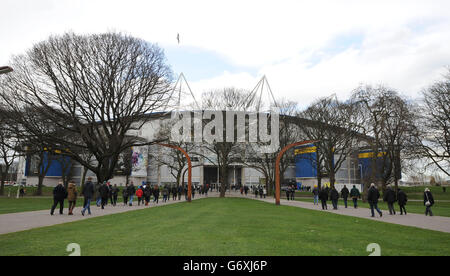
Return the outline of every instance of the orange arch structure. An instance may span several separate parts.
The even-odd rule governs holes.
[[[164,144],[158,143],[158,145],[178,150],[184,154],[188,162],[188,202],[191,202],[192,200],[192,164],[191,159],[185,150],[180,147],[173,145],[168,144]]]
[[[281,190],[280,177],[280,165],[281,159],[286,152],[290,149],[294,147],[317,142],[319,141],[304,141],[302,142],[297,142],[289,145],[282,149],[278,155],[276,161],[276,172],[275,176],[276,184],[276,205],[280,205]]]

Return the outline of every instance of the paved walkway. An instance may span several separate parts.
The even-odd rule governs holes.
[[[90,218],[125,212],[184,202],[184,200],[180,201],[174,201],[170,200],[169,202],[156,204],[152,203],[148,207],[144,206],[137,206],[137,201],[132,207],[128,206],[119,205],[115,207],[109,205],[103,210],[95,206],[91,207],[93,215],[89,216],[87,215],[83,217],[80,212],[81,208],[75,208],[75,216],[67,216],[68,210],[64,210],[65,215],[59,215],[57,209],[54,216],[50,216],[49,210],[36,211],[30,212],[8,214],[0,215],[0,234],[22,231],[42,227],[49,226],[82,220]],[[439,216],[429,217],[419,214],[413,214],[409,213],[405,216],[398,215],[392,216],[384,211],[382,219],[376,214],[375,218],[370,218],[370,209],[366,208],[360,208],[356,209],[352,208],[345,209],[344,207],[339,206],[339,210],[333,210],[323,211],[336,214],[363,218],[390,223],[444,232],[450,233],[450,217],[441,217]],[[284,205],[314,210],[322,211],[321,206],[317,206],[312,203],[297,201],[289,201],[282,199],[280,204]],[[261,199],[255,199],[253,195],[244,196],[234,192],[228,192],[226,197],[240,197],[262,201],[274,204],[275,200],[273,198]],[[218,193],[209,193],[209,197],[219,197]],[[195,200],[206,198],[196,194]]]

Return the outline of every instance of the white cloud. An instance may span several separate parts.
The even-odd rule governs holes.
[[[234,65],[256,68],[257,76],[244,72],[234,74],[227,72],[213,78],[192,83],[193,89],[198,93],[204,90],[228,86],[252,89],[263,75],[267,75],[274,93],[306,104],[320,96],[327,96],[335,92],[343,98],[361,82],[376,83],[382,82],[414,97],[422,87],[439,77],[442,67],[449,64],[450,42],[450,1],[442,0],[353,1],[349,0],[334,1],[262,0],[239,1],[235,0],[221,1],[193,0],[189,1],[87,0],[46,0],[42,1],[26,0],[3,0],[0,16],[8,24],[0,29],[0,63],[5,65],[11,54],[21,54],[35,43],[51,35],[71,30],[82,33],[103,32],[109,30],[123,31],[161,45],[177,46],[176,33],[181,34],[181,46],[197,47],[218,53]],[[342,37],[351,37],[356,34],[363,39],[362,44],[341,49],[335,43]]]

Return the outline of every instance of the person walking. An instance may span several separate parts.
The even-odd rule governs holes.
[[[59,210],[60,215],[63,215],[64,204],[64,200],[66,199],[68,195],[66,190],[64,186],[62,181],[60,181],[57,186],[53,189],[53,197],[54,203],[52,207],[51,206],[51,210],[50,214],[53,216],[54,215],[54,211],[57,205],[59,204],[60,209]]]
[[[148,206],[151,198],[152,191],[150,186],[149,185],[145,185],[147,186],[144,189],[145,206]]]
[[[296,189],[295,185],[291,185],[290,196],[291,194],[291,200],[294,201],[295,199],[295,195]]]
[[[69,211],[68,215],[73,215],[73,210],[75,207],[78,194],[77,188],[74,182],[69,182],[67,191],[68,195],[67,197],[69,204]]]
[[[82,195],[83,193],[84,199],[83,209],[81,212],[84,217],[86,210],[87,210],[89,215],[91,215],[90,204],[91,206],[91,201],[94,195],[94,185],[91,180],[93,179],[90,177],[88,177],[88,181],[85,184],[82,190]]]
[[[178,190],[177,193],[179,202],[181,200],[182,192],[183,194],[183,189],[181,185],[179,187],[178,185]]]
[[[398,188],[398,193],[397,197],[400,208],[401,215],[403,215],[403,211],[406,216],[407,213],[405,207],[406,204],[408,200],[406,193],[403,190],[399,189]]]
[[[168,190],[166,186],[163,188],[163,201],[164,203],[167,202],[168,196]]]
[[[387,202],[390,215],[395,215],[396,213],[394,207],[394,203],[396,202],[396,198],[395,191],[390,187],[392,186],[388,185],[386,190],[384,194],[383,201]]]
[[[127,185],[123,188],[122,192],[123,200],[124,207],[125,206],[128,204],[129,191],[128,193],[128,184],[125,184]]]
[[[141,200],[144,205],[144,203],[143,199],[142,201],[143,193],[142,186],[139,186],[137,192],[136,190],[136,195],[138,199],[138,206],[140,206]]]
[[[267,190],[265,186],[263,189],[263,194],[265,199],[267,195]]]
[[[173,186],[172,189],[173,202],[174,201],[178,200],[177,199],[177,191],[178,193],[176,186]]]
[[[261,200],[263,198],[263,194],[264,194],[262,186],[259,186],[259,190],[258,188],[259,192],[259,193]]]
[[[333,208],[334,210],[338,210],[338,206],[339,194],[335,187],[333,186],[331,189],[330,194],[330,198],[332,202]]]
[[[100,207],[101,205],[101,192],[100,192],[102,184],[97,182],[95,192],[96,190],[96,203],[97,207]]]
[[[107,182],[108,189],[109,191],[108,190],[108,195],[109,201],[112,203],[110,204],[114,206],[113,201],[113,187],[110,182]],[[107,199],[106,205],[108,204],[108,200]]]
[[[165,189],[167,189],[167,201],[170,201],[170,195],[171,191],[170,186],[169,188],[166,184]],[[194,187],[192,192],[193,194],[194,192]]]
[[[350,190],[350,195],[352,198],[355,210],[356,208],[357,210],[358,204],[358,199],[359,199],[361,195],[359,190],[356,187],[356,185],[353,185],[353,187],[351,191]]]
[[[109,191],[110,191],[108,186],[107,185],[106,181],[100,186],[101,204],[101,209],[105,209],[104,208],[107,204],[108,199],[109,195]]]
[[[290,199],[291,187],[289,186],[287,186],[286,189],[286,197],[289,202]]]
[[[327,210],[327,206],[328,194],[327,189],[322,188],[319,193],[319,199],[321,200],[322,208],[323,210]]]
[[[341,191],[341,197],[343,198],[345,207],[346,209],[348,206],[348,197],[350,193],[347,187],[346,186],[345,184],[344,187]]]
[[[132,206],[133,202],[134,196],[136,192],[135,185],[134,187],[133,182],[131,182],[129,187],[128,188],[129,202],[129,206]]]
[[[157,204],[159,203],[159,199],[160,191],[158,186],[156,185],[154,188],[153,192],[154,198],[154,202],[158,203]]]
[[[429,214],[430,216],[434,216],[433,215],[431,208],[434,204],[435,203],[434,200],[433,196],[429,188],[426,188],[424,194],[424,204],[426,207],[425,215],[427,216]]]
[[[318,205],[319,203],[319,190],[317,185],[314,185],[314,187],[312,191],[312,193],[314,197],[314,205]]]
[[[117,200],[119,192],[119,187],[118,189],[117,184],[114,184],[114,185],[111,190],[112,198],[111,197],[112,203],[112,205],[115,206],[117,205]]]
[[[382,216],[382,212],[378,207],[378,201],[380,197],[380,194],[374,183],[372,183],[368,191],[368,195],[367,196],[371,211],[371,217],[375,217],[374,210],[375,208],[379,214],[381,218]]]

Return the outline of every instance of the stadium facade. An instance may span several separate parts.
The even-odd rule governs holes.
[[[170,167],[159,162],[151,156],[162,156],[170,154],[170,150],[157,145],[138,147],[132,149],[132,170],[130,175],[125,175],[119,163],[114,178],[109,181],[122,187],[129,180],[138,185],[144,182],[154,185],[177,185],[176,177],[171,172]],[[284,173],[284,183],[297,183],[298,187],[312,187],[317,184],[317,171],[315,167],[315,161],[316,149],[314,145],[307,145],[295,149],[295,158]],[[347,157],[336,175],[336,187],[340,190],[344,185],[351,186],[355,185],[362,190],[362,180],[369,172],[369,164],[370,152],[355,149],[353,153]],[[206,157],[191,156],[193,162],[192,179],[193,185],[200,185],[209,184],[213,186],[219,182],[219,170],[215,161],[218,157],[211,155]],[[230,185],[239,185],[251,186],[265,184],[264,174],[256,169],[236,161],[228,166],[228,181]],[[37,173],[39,169],[36,160],[33,156],[20,157],[18,169],[18,181],[23,184],[35,186],[38,182]],[[161,126],[170,121],[171,117],[170,113],[163,116],[153,116],[136,135],[146,141],[155,140]],[[61,163],[67,161],[67,157],[59,160],[52,160],[44,181],[44,186],[54,186],[61,180],[63,167]],[[70,173],[70,178],[79,185],[84,174],[82,165],[72,161],[70,170],[65,173]],[[92,172],[88,171],[85,177],[92,177],[95,182],[96,177]],[[327,185],[328,180],[325,175],[322,179],[322,184]],[[46,160],[44,166],[49,165]]]

